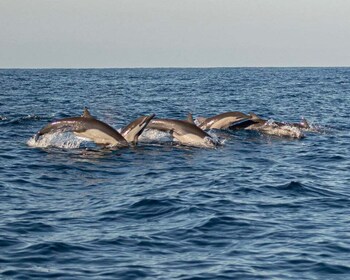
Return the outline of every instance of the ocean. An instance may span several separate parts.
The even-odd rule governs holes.
[[[154,69],[0,69],[0,279],[282,279],[350,279],[350,68],[162,68]],[[146,131],[137,146],[118,150],[102,149],[69,135],[57,136],[44,145],[34,145],[31,141],[36,132],[51,121],[62,118],[81,115],[84,107],[88,107],[92,115],[118,129],[140,116],[154,113],[159,118],[185,119],[189,112],[196,116],[210,116],[229,111],[253,112],[268,120],[298,122],[304,116],[318,132],[305,132],[305,139],[295,139],[265,135],[255,131],[208,131],[223,144],[214,149],[180,146],[165,134]]]

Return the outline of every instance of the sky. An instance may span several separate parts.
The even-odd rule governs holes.
[[[0,0],[0,68],[93,68],[146,67],[245,67],[350,66],[350,0]]]

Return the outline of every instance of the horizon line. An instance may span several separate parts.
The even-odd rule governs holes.
[[[33,67],[0,67],[0,70],[59,70],[70,69],[74,70],[104,69],[207,69],[230,68],[350,68],[350,66],[331,66],[326,66],[128,66],[122,67],[118,66],[114,67],[93,67],[95,66],[89,67]]]

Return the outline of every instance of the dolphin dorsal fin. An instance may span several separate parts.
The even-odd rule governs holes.
[[[82,117],[87,118],[93,118],[93,117],[90,113],[87,107],[85,107],[83,112]]]
[[[192,113],[188,113],[186,121],[190,123],[195,124]]]

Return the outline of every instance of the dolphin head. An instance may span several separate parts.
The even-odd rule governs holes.
[[[136,145],[139,137],[150,121],[154,118],[155,114],[152,114],[148,116],[142,116],[138,118],[125,127],[123,129],[121,132],[122,136],[126,139],[128,143],[131,143]]]

